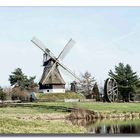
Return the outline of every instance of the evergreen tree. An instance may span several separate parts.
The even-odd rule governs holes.
[[[120,96],[121,97],[122,97],[124,101],[134,100],[133,99],[133,97],[136,93],[137,86],[139,82],[139,79],[135,71],[134,73],[130,65],[128,63],[125,67],[123,63],[119,63],[119,65],[117,66],[115,66],[115,72],[112,72],[112,70],[110,70],[109,75],[110,77],[114,78],[117,82],[119,90]]]
[[[96,101],[100,101],[100,95],[97,83],[95,83],[93,88],[92,91],[93,99],[96,99]]]
[[[34,81],[36,77],[35,76],[31,77],[28,78],[22,71],[21,68],[17,68],[17,70],[16,68],[14,72],[11,73],[13,74],[9,76],[9,80],[11,85],[15,85],[16,84],[20,87],[22,88],[20,89],[28,89],[32,87],[33,86],[37,86],[37,85]]]

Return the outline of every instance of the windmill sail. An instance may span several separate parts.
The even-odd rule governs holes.
[[[60,60],[63,60],[67,53],[71,50],[75,43],[76,42],[72,39],[71,38],[64,48],[60,54]]]

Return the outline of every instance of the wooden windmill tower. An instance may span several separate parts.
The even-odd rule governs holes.
[[[65,93],[65,82],[62,77],[59,71],[59,66],[61,67],[68,72],[74,77],[79,80],[80,80],[73,72],[61,63],[60,64],[59,58],[61,61],[65,57],[67,52],[73,47],[75,43],[74,40],[70,39],[69,41],[61,52],[58,57],[55,57],[53,53],[47,48],[45,46],[41,41],[34,37],[33,38],[31,41],[44,52],[43,59],[43,64],[44,68],[42,76],[40,81],[39,84],[40,91],[44,93]]]

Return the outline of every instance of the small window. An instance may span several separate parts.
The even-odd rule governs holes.
[[[55,80],[57,78],[56,74],[55,76]]]

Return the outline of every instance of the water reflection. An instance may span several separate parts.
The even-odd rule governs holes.
[[[74,119],[76,120],[71,120],[71,122],[73,125],[82,126],[86,128],[87,129],[87,133],[100,134],[130,134],[134,133],[136,134],[140,134],[140,119],[138,120],[91,120],[93,121],[82,120]]]
[[[129,124],[131,125],[111,125],[107,126],[105,125],[94,127],[88,130],[90,131],[87,132],[98,134],[122,134],[126,133],[124,134],[136,133],[140,133],[140,126],[136,127],[137,126],[133,125]]]

